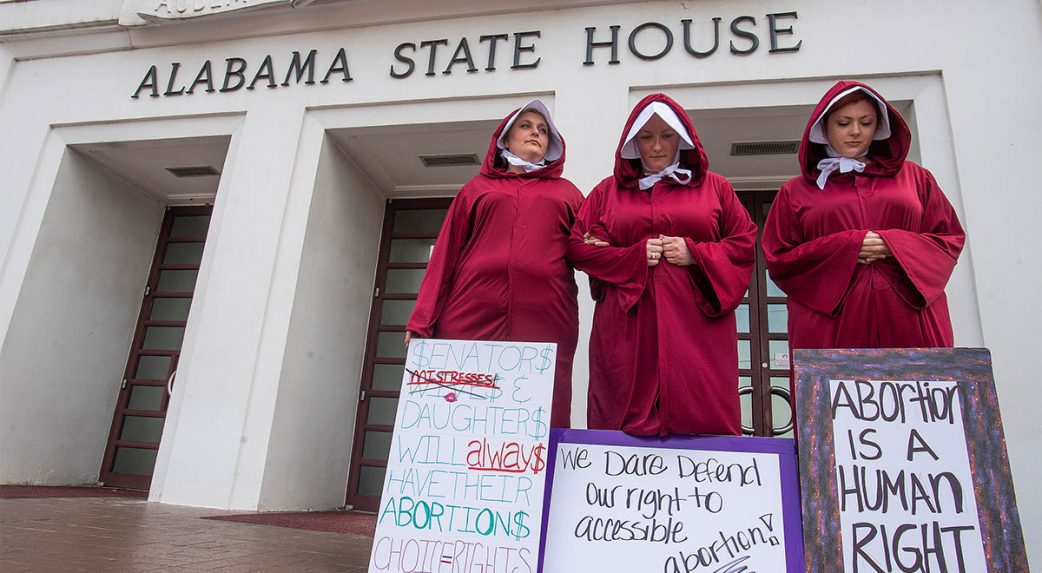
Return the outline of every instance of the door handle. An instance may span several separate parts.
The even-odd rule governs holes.
[[[176,374],[176,370],[172,372],[168,378],[166,386],[166,390],[168,395],[172,395],[172,390],[174,379]]]

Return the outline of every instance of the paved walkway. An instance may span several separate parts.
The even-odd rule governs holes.
[[[220,511],[157,504],[130,498],[40,498],[36,499],[0,499],[0,569],[3,573],[53,571],[123,572],[154,571],[218,571],[222,572],[287,571],[366,571],[372,539],[368,537],[201,519],[205,516],[221,515]]]

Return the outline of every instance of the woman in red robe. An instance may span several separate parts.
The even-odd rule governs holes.
[[[578,336],[577,288],[573,271],[564,258],[570,230],[583,198],[576,187],[561,176],[565,159],[565,143],[542,102],[535,100],[506,116],[494,133],[480,173],[465,184],[452,202],[435,245],[417,297],[416,305],[407,323],[406,343],[413,337],[435,337],[445,339],[551,342],[558,344],[550,426],[570,428],[571,382],[572,362]]]
[[[746,291],[754,263],[756,228],[725,178],[708,170],[708,160],[690,118],[679,104],[661,93],[645,97],[630,114],[617,149],[614,173],[597,185],[587,198],[577,218],[568,254],[574,266],[589,274],[596,307],[590,343],[590,370],[588,424],[591,429],[620,430],[637,435],[699,434],[740,434],[735,310]]]
[[[787,182],[778,193],[765,224],[762,245],[771,279],[788,295],[788,325],[791,348],[953,347],[953,335],[944,290],[964,243],[964,233],[954,210],[928,170],[906,160],[911,140],[911,133],[901,115],[868,85],[843,80],[831,88],[818,103],[805,129],[799,154],[802,175]]]

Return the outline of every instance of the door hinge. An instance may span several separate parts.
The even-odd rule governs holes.
[[[366,393],[363,389],[361,392],[360,390],[360,395],[359,400],[360,402],[364,402],[366,397]]]
[[[374,298],[379,298],[380,294],[380,288],[378,287],[376,287],[374,291]]]
[[[125,379],[123,379],[121,385],[121,389],[126,389],[127,385],[127,380]]]

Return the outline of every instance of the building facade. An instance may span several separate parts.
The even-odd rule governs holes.
[[[404,351],[401,332],[448,201],[477,169],[492,130],[509,111],[535,96],[548,103],[569,146],[565,175],[586,193],[612,169],[616,143],[629,109],[645,95],[664,90],[688,110],[710,155],[710,168],[728,177],[759,225],[779,185],[799,172],[793,146],[819,96],[838,79],[866,80],[897,105],[914,131],[911,158],[930,169],[961,216],[969,241],[947,290],[958,345],[991,349],[1009,454],[1031,561],[1042,567],[1042,503],[1030,488],[1042,479],[1040,406],[1034,378],[1041,369],[1042,273],[1033,226],[1042,216],[1035,168],[1035,133],[1042,124],[1042,15],[1036,0],[979,3],[833,2],[535,0],[531,2],[377,0],[0,0],[0,473],[0,483],[109,484],[148,488],[153,502],[261,511],[372,505],[378,497]],[[762,259],[738,318],[744,423],[751,434],[784,436],[791,422],[786,399],[788,364],[783,295],[763,272]],[[593,305],[581,287],[581,341],[576,358],[573,421],[585,420],[586,346]]]

